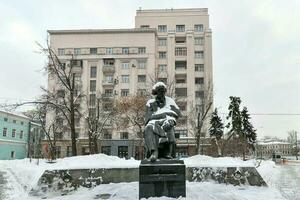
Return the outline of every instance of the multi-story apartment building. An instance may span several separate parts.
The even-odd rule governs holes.
[[[208,9],[200,9],[172,9],[150,10],[137,10],[135,21],[135,28],[127,29],[49,30],[51,48],[55,51],[62,62],[68,63],[71,58],[77,60],[80,66],[78,76],[81,81],[81,90],[89,99],[90,104],[80,106],[84,110],[94,111],[95,107],[91,103],[99,94],[109,97],[113,96],[117,98],[143,93],[151,90],[154,79],[165,82],[173,93],[176,100],[184,115],[181,125],[176,128],[176,135],[178,139],[178,154],[189,155],[195,151],[194,126],[190,123],[191,119],[197,120],[195,115],[196,111],[202,108],[204,96],[208,95],[212,96],[212,51],[211,30],[209,26]],[[134,157],[136,153],[135,142],[135,135],[128,130],[120,132],[111,129],[101,143],[101,152],[122,157]],[[84,154],[89,153],[86,127],[84,119],[78,119],[78,154]],[[60,156],[64,157],[70,155],[71,146],[70,135],[66,134],[57,142]],[[55,80],[49,79],[48,86],[49,90],[60,90]],[[49,112],[47,116],[48,121],[56,116],[53,112]],[[204,126],[203,132],[206,132],[207,126]]]
[[[27,145],[29,129],[29,118],[26,117],[22,115],[4,111],[0,111],[0,160],[19,159],[26,158],[27,156]]]

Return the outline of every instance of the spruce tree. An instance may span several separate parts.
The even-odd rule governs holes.
[[[221,119],[218,115],[217,107],[214,112],[213,111],[211,117],[210,121],[210,125],[209,132],[211,137],[215,137],[218,140],[220,140],[223,135],[223,130],[224,126]]]
[[[241,101],[240,97],[236,97],[230,96],[230,103],[228,108],[229,112],[227,119],[230,119],[230,121],[226,126],[226,128],[230,128],[229,133],[229,140],[231,137],[235,137],[237,138],[242,136],[242,122],[240,108]]]
[[[222,137],[223,136],[223,132],[224,126],[221,119],[218,115],[217,107],[213,113],[212,111],[212,115],[210,121],[210,125],[209,132],[211,137],[214,138],[218,151],[218,156],[221,156],[222,154],[219,143],[219,141]]]
[[[249,121],[251,118],[246,107],[244,107],[241,113],[242,123],[242,132],[244,136],[244,138],[246,138],[249,145],[253,148],[254,148],[254,144],[257,136],[256,131],[250,121]]]

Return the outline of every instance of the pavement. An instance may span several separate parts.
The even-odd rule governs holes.
[[[4,200],[5,198],[5,192],[3,192],[7,189],[6,184],[7,182],[5,178],[5,172],[1,171],[0,172],[0,200]]]
[[[300,200],[300,163],[289,163],[291,164],[283,165],[281,166],[281,170],[279,178],[276,184],[276,186],[284,197],[289,200]]]

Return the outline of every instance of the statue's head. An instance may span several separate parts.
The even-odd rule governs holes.
[[[166,85],[162,82],[158,82],[153,86],[152,90],[152,94],[157,96],[159,98],[164,97],[167,90],[167,89]]]

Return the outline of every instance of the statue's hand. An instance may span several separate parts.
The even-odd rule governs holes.
[[[169,120],[168,123],[164,124],[163,129],[165,130],[163,131],[168,131],[172,129],[174,127],[175,123],[173,120]]]

